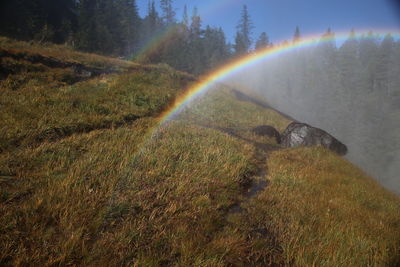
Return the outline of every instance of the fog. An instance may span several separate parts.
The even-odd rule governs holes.
[[[400,169],[400,42],[395,40],[391,36],[387,36],[381,41],[371,35],[361,38],[350,38],[337,48],[335,41],[321,43],[305,48],[293,50],[284,54],[274,56],[235,74],[228,82],[235,87],[253,91],[273,107],[289,115],[299,121],[304,122],[323,129],[330,133],[348,146],[349,152],[346,157],[351,161],[373,177],[389,190],[400,193],[400,181],[399,177]]]

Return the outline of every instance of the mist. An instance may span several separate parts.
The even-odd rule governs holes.
[[[229,78],[228,83],[243,90],[248,90],[262,98],[273,107],[297,120],[325,130],[347,145],[349,152],[345,157],[358,166],[385,187],[394,192],[400,193],[400,180],[398,175],[400,171],[400,42],[395,40],[389,34],[383,39],[377,39],[371,34],[360,38],[350,38],[337,47],[335,41],[318,43],[310,47],[292,50],[286,53],[269,58],[240,72]]]

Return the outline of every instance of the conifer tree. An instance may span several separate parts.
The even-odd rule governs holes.
[[[146,17],[143,19],[142,28],[141,26],[142,32],[142,38],[143,43],[146,43],[151,37],[155,35],[157,31],[159,31],[160,26],[161,22],[160,23],[160,18],[156,9],[154,0],[148,2],[148,9]]]
[[[136,0],[117,0],[116,2],[117,8],[116,13],[119,14],[119,22],[117,26],[121,35],[114,36],[116,38],[120,38],[119,42],[121,47],[120,55],[129,55],[133,54],[138,47],[139,39],[140,20],[136,3]]]
[[[96,25],[94,17],[95,17],[95,12],[97,1],[95,0],[79,0],[78,17],[78,25],[79,29],[76,36],[76,48],[86,51],[93,51],[93,46],[96,41],[95,39]]]
[[[369,32],[366,36],[362,36],[359,46],[359,58],[361,65],[363,68],[361,72],[362,78],[361,76],[363,82],[362,87],[368,92],[372,92],[374,89],[376,81],[376,64],[378,53],[378,43],[374,37],[373,32]]]
[[[298,26],[296,26],[296,27],[293,38],[293,42],[295,43],[300,41],[301,37],[300,30]]]
[[[258,50],[268,47],[270,45],[268,36],[267,35],[265,32],[262,32],[260,35],[260,36],[256,43],[255,48],[257,50]]]
[[[391,71],[394,67],[395,63],[392,56],[393,56],[394,46],[395,45],[393,37],[389,34],[387,34],[382,41],[378,51],[378,56],[375,62],[376,62],[375,75],[376,73],[376,88],[381,94],[388,95],[389,91],[389,79],[392,73]]]
[[[235,44],[234,46],[236,55],[239,56],[246,54],[250,51],[250,49],[252,42],[251,36],[253,27],[248,10],[246,5],[244,5],[239,23],[237,26],[237,31],[235,39]]]
[[[195,39],[200,37],[201,25],[201,19],[199,15],[198,16],[198,11],[197,7],[194,7],[192,15],[191,22],[190,30],[192,37],[193,38]]]
[[[184,5],[183,18],[182,22],[184,26],[185,25],[188,29],[189,25],[189,19],[187,9],[187,5]]]
[[[176,22],[175,17],[175,12],[172,6],[173,0],[162,0],[160,1],[161,7],[161,9],[163,13],[163,20],[166,26],[169,26],[175,23]]]

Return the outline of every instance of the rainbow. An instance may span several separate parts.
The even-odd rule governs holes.
[[[153,36],[152,37],[137,53],[133,56],[134,60],[140,61],[145,60],[144,56],[152,53],[158,50],[162,44],[168,42],[169,38],[173,37],[174,33],[179,29],[177,25],[174,25],[162,31],[160,31]]]
[[[142,48],[133,55],[133,59],[139,61],[146,61],[145,56],[150,54],[158,50],[160,46],[168,42],[169,38],[173,37],[174,33],[180,30],[179,23],[168,27],[161,31],[159,31],[150,38]],[[203,6],[200,13],[205,14],[201,17],[209,17],[220,10],[223,10],[226,6],[231,5],[232,0],[222,0],[215,3],[212,1],[204,7]]]
[[[325,34],[313,35],[303,38],[296,42],[283,42],[283,43],[260,51],[241,58],[220,68],[208,75],[199,82],[187,90],[183,95],[179,96],[171,106],[159,116],[160,121],[159,125],[161,125],[168,121],[181,111],[187,104],[195,99],[202,94],[209,90],[215,84],[244,69],[269,58],[297,49],[299,49],[315,45],[326,42],[337,41],[341,41],[343,42],[349,38],[349,32],[344,33],[337,33],[329,35]],[[373,38],[380,39],[389,34],[396,39],[400,39],[400,30],[373,30]],[[365,31],[359,31],[351,38],[360,38],[364,36],[368,36],[369,30]]]

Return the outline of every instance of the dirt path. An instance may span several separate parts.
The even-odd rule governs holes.
[[[234,129],[228,128],[216,127],[207,125],[195,124],[198,126],[216,130],[234,137],[254,146],[255,150],[254,157],[256,159],[257,171],[251,178],[250,183],[243,188],[243,194],[242,192],[243,199],[233,205],[227,210],[226,215],[227,220],[226,225],[222,228],[229,227],[229,216],[234,215],[238,215],[243,217],[247,217],[247,210],[243,208],[243,204],[247,203],[256,196],[268,186],[269,182],[267,178],[268,172],[267,162],[269,153],[280,148],[276,146],[259,142],[243,137],[236,133]],[[255,228],[248,233],[250,239],[261,239],[268,240],[267,245],[273,253],[262,259],[260,258],[256,259],[248,258],[249,263],[253,266],[284,266],[283,261],[283,255],[282,257],[283,250],[275,234],[266,227],[259,228]]]
[[[268,144],[255,141],[244,137],[236,133],[234,129],[230,128],[226,128],[201,124],[195,124],[201,127],[212,129],[229,135],[233,137],[241,140],[245,142],[254,146],[255,150],[254,158],[256,159],[257,166],[257,170],[255,174],[251,179],[250,183],[244,188],[243,192],[244,200],[235,204],[229,209],[228,214],[235,213],[239,213],[243,212],[241,204],[248,201],[252,198],[256,196],[259,192],[265,189],[268,185],[267,175],[268,173],[267,165],[267,161],[269,153],[275,150],[280,149],[278,147]]]

